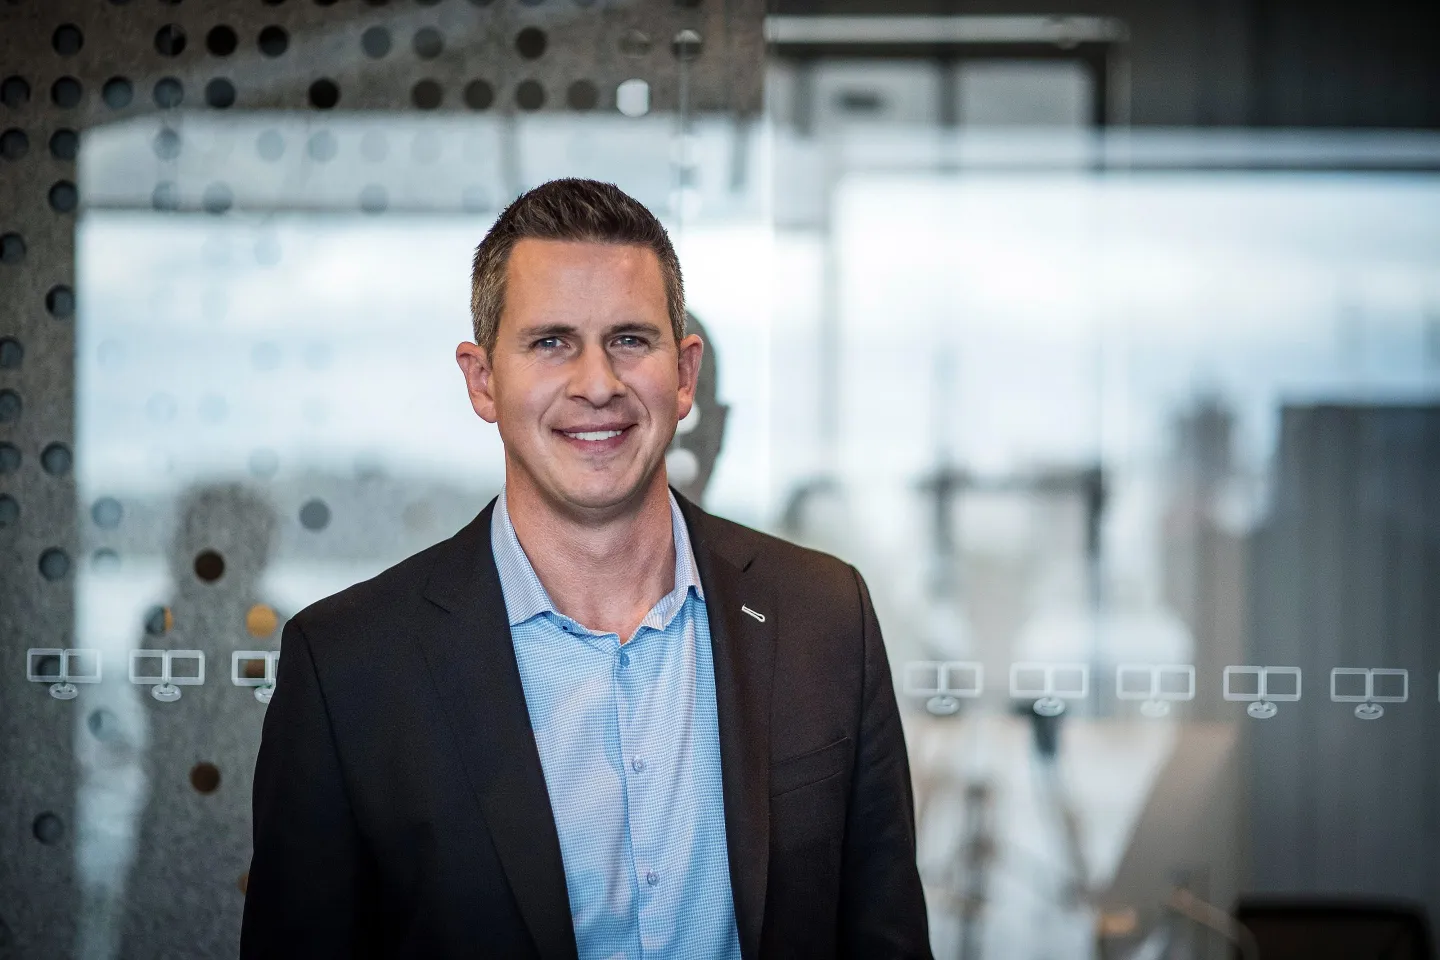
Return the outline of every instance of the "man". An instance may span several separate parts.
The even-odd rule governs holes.
[[[475,253],[472,287],[475,339],[456,348],[475,412],[498,427],[506,451],[503,493],[455,536],[300,612],[285,625],[277,686],[265,721],[254,786],[254,843],[240,951],[244,957],[830,957],[928,957],[925,911],[916,866],[908,761],[880,631],[863,580],[847,564],[710,516],[668,488],[664,452],[693,401],[703,345],[686,331],[680,266],[663,227],[644,207],[609,184],[563,179],[532,189],[503,212]]]

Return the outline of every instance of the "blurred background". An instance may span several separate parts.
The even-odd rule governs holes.
[[[3,0],[0,4],[0,958],[234,956],[249,858],[249,782],[286,617],[456,531],[503,481],[499,437],[470,411],[452,349],[469,335],[468,260],[498,211],[523,190],[559,175],[615,181],[661,216],[678,244],[694,326],[708,343],[700,398],[666,458],[674,484],[721,515],[840,555],[868,578],[885,632],[915,775],[920,860],[936,957],[999,960],[1428,957],[1440,893],[1440,17],[1433,4],[1283,0],[993,0]]]

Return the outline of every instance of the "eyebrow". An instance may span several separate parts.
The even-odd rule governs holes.
[[[551,336],[574,335],[579,334],[579,329],[573,325],[561,323],[550,323],[530,326],[519,330],[519,336],[525,340],[537,339]],[[629,321],[606,327],[602,336],[609,337],[627,333],[638,333],[659,336],[661,332],[659,327],[651,323],[640,321]]]

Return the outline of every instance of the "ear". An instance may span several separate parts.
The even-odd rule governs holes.
[[[490,423],[497,422],[497,406],[493,391],[493,371],[487,351],[474,342],[462,341],[456,348],[456,360],[464,376],[473,409],[481,418]]]
[[[682,419],[688,415],[694,402],[704,345],[702,340],[698,334],[691,334],[681,340],[678,346],[678,359],[679,381],[677,418]]]

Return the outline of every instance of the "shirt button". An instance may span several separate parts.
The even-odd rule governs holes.
[[[627,653],[621,652],[619,656],[619,663],[621,667],[627,667],[631,663]]]
[[[658,885],[659,881],[658,875],[654,870],[647,872],[645,879],[648,885],[653,886],[651,887]]]
[[[643,772],[646,766],[644,759],[639,757],[632,758],[632,768],[634,772],[639,773]]]

